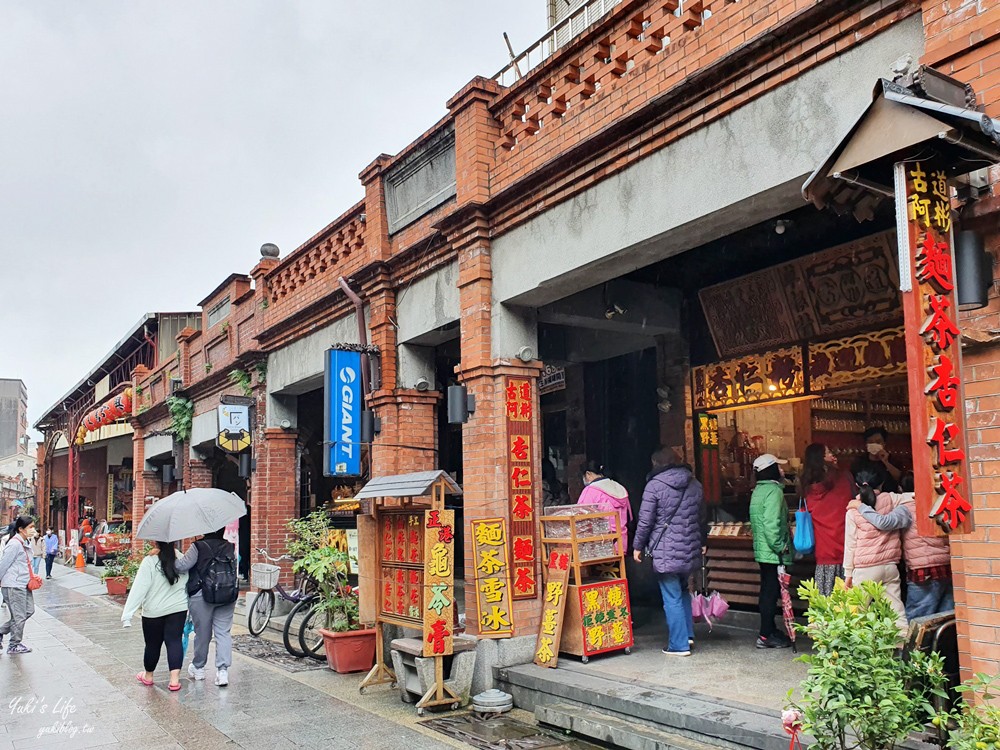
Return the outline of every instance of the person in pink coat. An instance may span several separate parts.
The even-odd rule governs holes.
[[[578,500],[578,504],[596,506],[600,512],[615,512],[617,516],[617,530],[621,536],[621,543],[620,552],[624,554],[627,549],[627,525],[633,516],[627,490],[619,483],[605,476],[604,467],[595,461],[591,460],[586,463],[582,470],[582,475],[585,486]]]

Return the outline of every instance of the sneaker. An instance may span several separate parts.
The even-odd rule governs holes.
[[[228,677],[228,670],[225,668],[221,668],[217,670],[217,674],[215,680],[215,685],[220,686],[228,686],[229,682]]]
[[[191,678],[197,681],[205,680],[205,672],[204,668],[199,669],[195,667],[193,663],[189,665],[188,674]]]
[[[669,656],[683,657],[687,657],[691,655],[691,650],[677,651],[673,651],[666,648],[662,649],[662,653]]]
[[[11,655],[24,654],[29,653],[33,650],[22,643],[18,643],[18,644],[10,646],[7,650],[7,654]]]
[[[787,648],[791,646],[791,641],[776,634],[769,637],[759,636],[755,644],[757,649],[770,649]]]
[[[47,575],[46,578],[46,580],[50,580],[52,577],[51,575]]]

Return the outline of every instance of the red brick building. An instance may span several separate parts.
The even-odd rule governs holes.
[[[703,290],[805,260],[821,250],[873,242],[878,235],[895,248],[892,205],[872,209],[865,222],[803,203],[801,188],[872,101],[872,87],[922,63],[966,84],[976,93],[967,105],[1000,117],[1000,10],[982,2],[772,0],[769,2],[624,0],[605,13],[571,17],[495,78],[474,78],[448,101],[448,114],[396,156],[380,155],[360,175],[365,198],[281,260],[266,256],[245,275],[233,274],[200,303],[202,326],[180,332],[178,356],[135,369],[132,380],[135,499],[161,497],[165,466],[173,466],[187,487],[216,483],[241,491],[250,502],[249,544],[280,549],[286,520],[348,489],[321,476],[323,350],[337,343],[358,343],[357,310],[339,280],[344,278],[361,298],[369,342],[380,349],[377,383],[368,401],[382,422],[371,451],[372,476],[439,467],[460,475],[463,519],[506,517],[510,521],[504,389],[509,376],[535,383],[533,439],[542,448],[574,498],[579,490],[578,469],[585,458],[612,456],[636,503],[650,452],[660,442],[697,457],[691,369],[726,359],[719,343],[719,324],[740,339],[753,318],[749,305],[725,310],[728,321],[705,309]],[[952,537],[961,654],[965,670],[995,672],[1000,667],[1000,558],[991,543],[1000,528],[1000,368],[992,332],[1000,327],[1000,304],[994,283],[989,304],[961,321],[982,345],[967,351],[964,371],[975,531]],[[215,410],[226,397],[249,398],[253,408],[253,467],[248,480],[235,473],[235,459],[214,448]],[[1000,199],[989,186],[956,217],[962,229],[977,229],[994,256],[1000,246]],[[448,426],[440,403],[445,386],[461,382],[476,399],[476,411],[462,428]],[[166,398],[176,391],[193,404],[192,438],[180,450],[165,432],[171,424]],[[898,304],[873,329],[871,319],[828,328],[839,335],[875,336],[903,322]],[[515,633],[532,642],[541,609],[537,598],[515,602]],[[790,330],[760,349],[827,341]],[[789,441],[799,446],[810,412],[790,415]],[[537,387],[545,364],[559,390]],[[534,452],[535,476],[542,476],[543,450]],[[467,612],[475,609],[474,587],[466,587]],[[132,504],[137,523],[143,504]]]

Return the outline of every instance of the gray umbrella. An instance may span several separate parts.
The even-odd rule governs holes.
[[[229,523],[246,515],[246,504],[236,494],[215,488],[195,488],[176,492],[155,502],[143,517],[135,534],[137,538],[159,541],[171,542],[204,534],[223,528]]]

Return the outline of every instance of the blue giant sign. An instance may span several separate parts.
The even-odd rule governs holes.
[[[361,414],[363,410],[361,356],[360,352],[329,349],[326,353],[324,390],[325,404],[324,435],[325,439],[324,476],[361,476]]]

